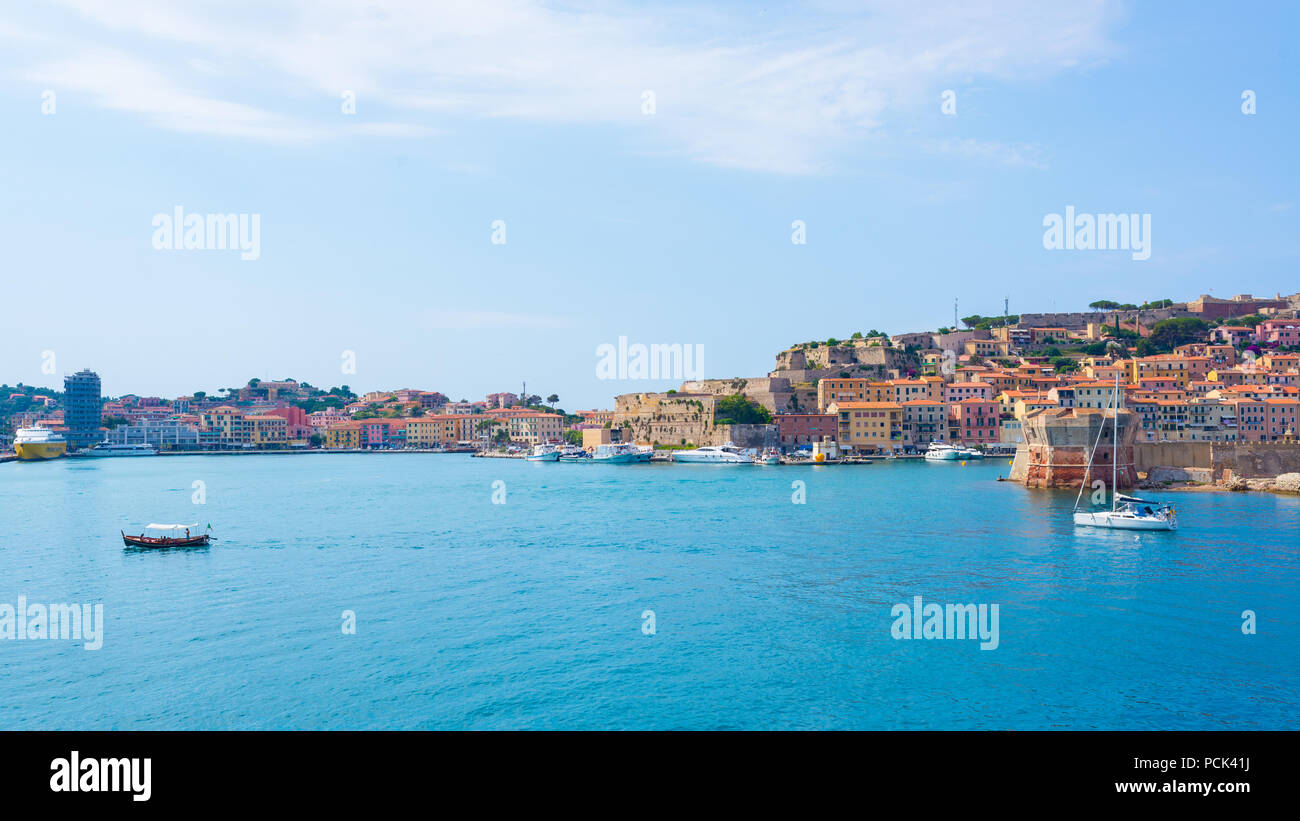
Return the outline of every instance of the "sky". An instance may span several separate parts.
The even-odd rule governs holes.
[[[0,382],[61,387],[62,376],[88,366],[101,375],[105,393],[175,396],[285,377],[365,391],[417,387],[475,400],[497,390],[558,395],[564,408],[612,407],[615,394],[676,387],[681,381],[598,379],[598,347],[619,342],[701,345],[707,378],[764,376],[789,344],[877,329],[891,333],[934,329],[970,314],[1084,309],[1098,298],[1128,302],[1300,291],[1296,139],[1300,118],[1293,40],[1300,13],[1288,3],[947,2],[669,3],[375,0],[370,2],[63,0],[0,9]],[[1150,259],[1121,250],[1047,250],[1044,216],[1077,211],[1150,215]],[[257,259],[232,249],[155,247],[157,216],[242,213],[260,225]]]

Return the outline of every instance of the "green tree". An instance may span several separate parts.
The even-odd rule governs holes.
[[[717,402],[715,408],[715,424],[767,424],[771,422],[771,414],[761,405],[741,394],[735,394],[720,398]]]
[[[1168,352],[1179,346],[1205,340],[1209,330],[1209,325],[1201,319],[1190,317],[1177,317],[1158,322],[1152,327],[1152,332],[1147,341],[1159,352]]]

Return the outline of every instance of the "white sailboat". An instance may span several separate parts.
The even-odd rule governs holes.
[[[1088,526],[1118,529],[1152,531],[1171,531],[1177,528],[1175,510],[1169,505],[1120,494],[1117,489],[1117,469],[1119,440],[1118,425],[1118,405],[1119,379],[1117,370],[1115,387],[1111,402],[1113,435],[1111,454],[1112,468],[1112,481],[1111,485],[1112,507],[1110,511],[1080,511],[1079,506],[1084,490],[1088,485],[1093,459],[1105,428],[1105,417],[1100,424],[1097,438],[1091,451],[1072,517],[1076,526]]]

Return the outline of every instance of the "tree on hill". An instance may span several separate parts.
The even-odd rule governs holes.
[[[1151,335],[1145,340],[1159,352],[1169,352],[1178,346],[1205,340],[1210,326],[1201,319],[1190,317],[1177,317],[1158,322],[1153,326]]]
[[[766,408],[741,394],[735,394],[719,398],[715,406],[715,424],[767,424],[771,422],[771,414]]]

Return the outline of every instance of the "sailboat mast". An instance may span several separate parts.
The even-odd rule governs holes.
[[[1118,368],[1115,373],[1115,387],[1112,398],[1113,437],[1112,442],[1112,486],[1111,490],[1112,500],[1112,513],[1117,509],[1117,460],[1118,438],[1118,407],[1119,373]]]

